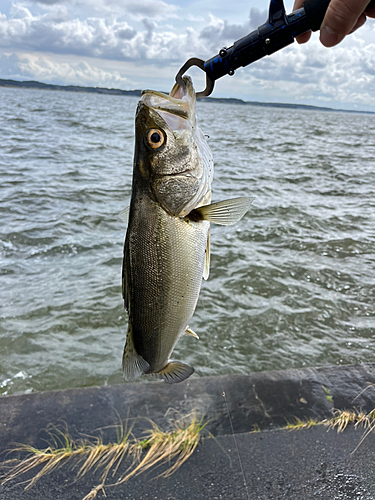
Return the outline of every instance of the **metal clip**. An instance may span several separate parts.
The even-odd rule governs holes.
[[[204,66],[204,61],[198,58],[190,58],[181,68],[177,74],[175,78],[178,85],[184,86],[185,84],[182,77],[191,66],[196,66],[205,71]],[[206,73],[206,88],[202,91],[196,93],[196,98],[206,97],[210,95],[214,88],[214,81],[211,80]]]

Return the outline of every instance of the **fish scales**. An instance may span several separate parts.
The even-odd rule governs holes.
[[[177,217],[170,225],[170,216],[154,202],[146,197],[137,200],[140,205],[133,220],[129,240],[130,268],[144,271],[132,273],[130,286],[131,294],[130,303],[135,305],[129,311],[135,348],[140,355],[145,358],[155,371],[161,370],[169,357],[179,336],[183,334],[195,309],[201,285],[209,222],[200,223],[189,223]],[[153,217],[145,220],[144,213],[153,213]],[[142,231],[142,239],[136,237]]]

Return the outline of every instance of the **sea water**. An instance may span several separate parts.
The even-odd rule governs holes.
[[[235,227],[211,226],[211,268],[209,280],[203,283],[198,305],[190,326],[201,338],[183,337],[175,349],[174,358],[195,366],[195,377],[312,366],[375,362],[375,115],[257,107],[234,104],[198,102],[197,110],[200,128],[208,135],[215,162],[213,201],[239,196],[255,197],[251,210]],[[122,383],[121,364],[127,321],[121,294],[121,272],[125,225],[117,214],[130,203],[134,140],[134,119],[137,97],[0,88],[0,395],[75,387]]]

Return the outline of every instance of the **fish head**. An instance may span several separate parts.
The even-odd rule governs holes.
[[[148,90],[144,91],[137,108],[136,119],[136,139],[134,167],[152,196],[162,207],[165,211],[174,216],[185,216],[195,208],[210,202],[211,185],[213,174],[213,158],[205,137],[196,124],[196,96],[192,82],[189,77],[184,77],[184,86],[175,84],[169,95],[160,92]]]

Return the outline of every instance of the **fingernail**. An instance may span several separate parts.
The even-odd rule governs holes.
[[[339,36],[331,29],[327,26],[325,26],[320,32],[320,40],[322,44],[326,47],[331,47],[337,44],[339,40]]]

